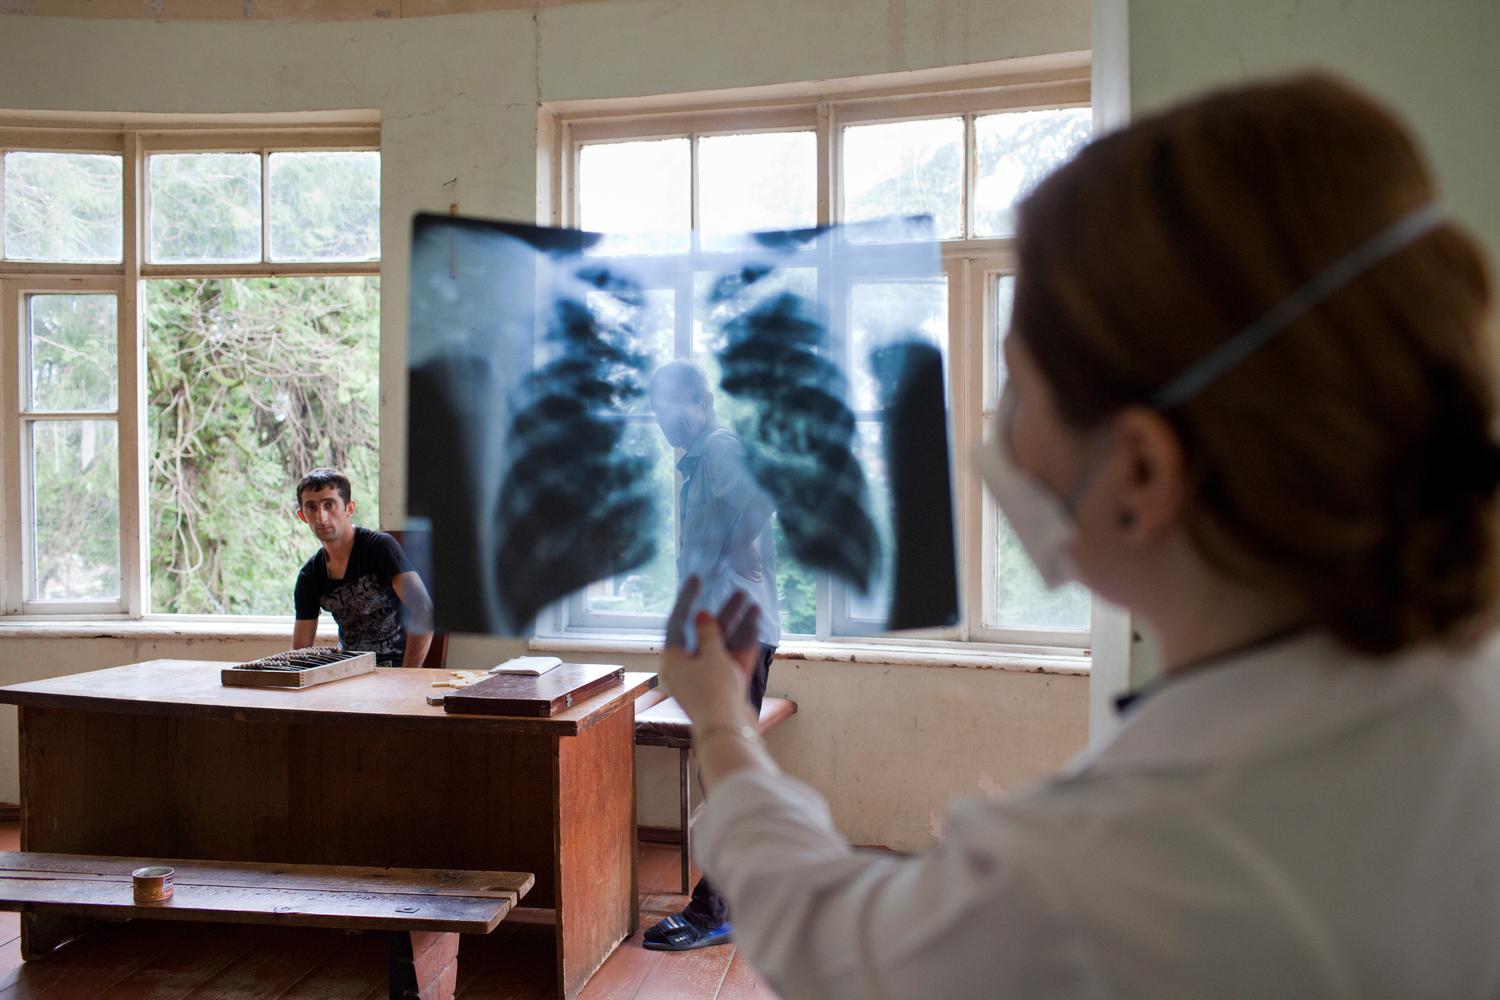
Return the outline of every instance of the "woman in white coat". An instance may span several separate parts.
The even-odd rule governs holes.
[[[754,636],[736,600],[715,620],[699,615],[697,654],[669,648],[662,664],[667,683],[693,720],[708,803],[694,840],[703,867],[730,899],[739,946],[785,997],[1103,997],[1492,998],[1500,996],[1500,649],[1489,635],[1497,593],[1495,397],[1485,264],[1475,246],[1438,208],[1430,175],[1406,130],[1383,108],[1334,80],[1316,75],[1217,92],[1098,140],[1037,188],[1020,209],[1017,286],[1000,420],[976,460],[989,487],[1048,582],[1077,579],[1151,627],[1166,670],[1126,708],[1116,736],[1051,779],[1006,798],[955,805],[941,843],[909,859],[854,851],[836,831],[820,795],[778,771],[751,728],[741,687]]]

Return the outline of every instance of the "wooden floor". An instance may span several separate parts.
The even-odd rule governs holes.
[[[378,1000],[385,997],[385,939],[379,934],[135,922],[90,935],[41,962],[21,963],[18,914],[0,912],[0,1000],[111,998],[305,1000]],[[623,943],[589,982],[579,1000],[775,1000],[775,995],[756,976],[732,944],[683,953],[644,951],[639,932]],[[460,950],[458,1000],[518,1000],[547,995],[546,982],[517,981],[517,968],[543,965],[535,961],[536,950],[550,948],[550,929],[505,925],[488,937],[465,936]],[[643,844],[639,853],[642,929],[682,908],[677,850],[669,846]],[[0,823],[0,850],[19,850],[18,823]]]

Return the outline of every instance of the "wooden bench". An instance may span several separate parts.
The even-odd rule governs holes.
[[[679,794],[681,845],[681,882],[683,895],[690,892],[690,858],[691,828],[701,804],[696,809],[691,807],[690,792],[691,773],[689,759],[692,748],[691,726],[688,718],[677,701],[656,690],[637,699],[635,711],[635,745],[677,749],[679,756]],[[797,712],[797,703],[787,698],[765,696],[762,702],[757,728],[762,735]]]
[[[13,852],[0,852],[0,910],[112,920],[145,919],[389,931],[389,997],[451,1000],[456,980],[459,933],[489,933],[534,885],[530,873],[215,862]],[[160,902],[135,903],[131,873],[138,867],[161,864],[175,868],[173,896]],[[65,926],[45,940],[23,940],[24,958],[39,958],[77,933]]]

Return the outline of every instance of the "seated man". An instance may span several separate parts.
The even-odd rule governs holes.
[[[344,650],[373,651],[380,666],[421,667],[432,640],[432,606],[425,587],[394,537],[353,525],[350,519],[355,509],[349,480],[337,470],[321,468],[310,471],[297,485],[298,517],[308,525],[323,546],[301,567],[294,593],[296,619],[292,640],[293,649],[313,645],[320,609],[330,610],[339,629],[340,645]]]

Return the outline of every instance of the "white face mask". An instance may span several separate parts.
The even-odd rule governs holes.
[[[1095,447],[1064,500],[1015,464],[1008,444],[1016,399],[1008,390],[1003,396],[984,443],[976,447],[972,458],[981,476],[1049,590],[1078,579],[1070,553],[1079,531],[1074,514],[1102,456]],[[1444,220],[1440,207],[1433,202],[1419,207],[1340,258],[1151,396],[1146,405],[1163,412],[1191,398],[1239,361],[1367,269],[1431,231]]]
[[[999,409],[992,419],[986,441],[975,448],[973,459],[982,478],[1046,586],[1052,590],[1078,578],[1069,553],[1078,533],[1077,523],[1073,513],[1098,465],[1098,452],[1092,452],[1066,500],[1058,497],[1039,481],[1015,465],[1009,443],[1016,398],[1008,390],[1002,397]]]

